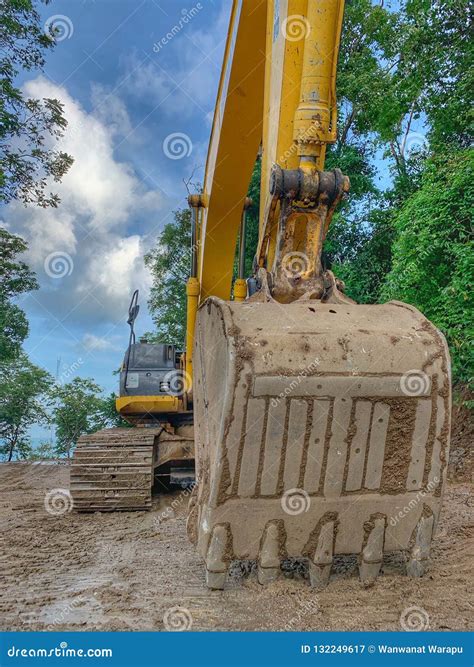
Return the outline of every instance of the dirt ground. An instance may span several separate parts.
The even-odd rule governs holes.
[[[474,577],[473,502],[469,481],[461,461],[465,461],[464,451],[457,457],[454,478],[447,487],[441,516],[433,546],[430,572],[422,580],[405,577],[403,559],[392,559],[384,564],[382,574],[372,588],[364,589],[358,580],[355,560],[347,559],[338,560],[330,585],[323,593],[314,594],[299,571],[266,587],[259,586],[254,570],[245,578],[241,568],[236,566],[225,591],[210,591],[205,587],[203,565],[186,536],[185,527],[187,496],[181,492],[155,498],[152,512],[81,515],[71,511],[57,516],[46,512],[44,503],[46,494],[57,488],[68,489],[69,469],[67,465],[35,463],[0,464],[0,524],[3,537],[0,553],[0,627],[4,630],[155,630],[184,627],[195,630],[400,630],[403,619],[421,629],[446,630],[465,630],[473,627],[474,608],[471,592]]]

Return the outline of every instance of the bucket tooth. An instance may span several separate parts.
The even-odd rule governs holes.
[[[359,565],[359,572],[361,581],[366,585],[373,583],[380,571],[383,559],[383,552],[385,535],[386,517],[379,515],[373,515],[364,527],[366,530],[366,536],[364,542],[364,546],[361,555]]]
[[[280,572],[280,555],[281,531],[277,523],[273,522],[267,525],[264,532],[259,556],[257,576],[260,584],[264,585],[276,580],[279,576]]]
[[[335,532],[336,522],[334,518],[325,519],[324,516],[315,531],[316,539],[316,547],[309,564],[309,574],[311,587],[317,590],[320,590],[326,587],[329,581],[334,551]]]
[[[432,536],[434,525],[434,517],[429,507],[425,505],[423,509],[423,513],[416,526],[412,536],[412,544],[410,552],[410,557],[407,564],[407,575],[413,577],[421,577],[426,572],[430,549]]]
[[[224,589],[226,579],[230,560],[231,535],[229,525],[222,524],[214,527],[210,541],[206,557],[206,583],[209,588],[214,589]]]

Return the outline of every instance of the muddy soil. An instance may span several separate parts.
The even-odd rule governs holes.
[[[61,507],[52,490],[69,488],[69,466],[37,463],[0,464],[0,525],[3,537],[0,553],[0,628],[5,630],[161,630],[171,626],[207,630],[399,630],[403,623],[436,630],[465,630],[473,627],[472,583],[474,576],[473,504],[469,482],[452,482],[447,486],[441,518],[433,546],[430,572],[423,579],[410,579],[405,576],[403,558],[392,558],[384,564],[383,573],[372,588],[364,589],[358,581],[355,560],[345,559],[338,560],[328,589],[318,595],[311,591],[302,571],[292,568],[287,577],[266,587],[259,586],[254,571],[244,578],[242,567],[235,567],[225,591],[210,591],[205,587],[203,565],[186,536],[185,519],[188,496],[181,492],[155,499],[152,512],[83,515],[72,512],[50,514]],[[49,498],[50,513],[45,510],[45,498]]]

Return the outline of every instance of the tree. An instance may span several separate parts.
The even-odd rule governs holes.
[[[28,431],[32,424],[45,424],[49,422],[50,390],[52,382],[52,378],[47,372],[31,363],[22,352],[16,360],[0,364],[0,455],[10,462],[15,456],[19,458],[27,458],[31,449]]]
[[[0,362],[11,360],[19,354],[22,344],[28,333],[28,323],[23,310],[11,300],[23,293],[39,288],[34,272],[21,260],[17,256],[27,250],[27,244],[23,239],[0,228]]]
[[[110,394],[102,398],[99,410],[100,415],[103,420],[104,426],[111,427],[132,427],[132,425],[121,416],[117,411],[116,406],[116,401],[117,395],[113,392]]]
[[[0,108],[0,201],[7,202],[17,199],[26,204],[32,203],[43,207],[58,206],[59,196],[49,191],[49,181],[59,182],[73,163],[72,157],[65,152],[48,148],[46,138],[52,142],[62,136],[67,123],[63,113],[63,106],[57,99],[45,98],[41,99],[27,98],[15,84],[15,80],[20,70],[30,71],[43,68],[45,51],[54,46],[54,29],[48,35],[42,28],[39,14],[33,0],[0,0],[0,45],[1,49],[0,66],[0,81],[2,97]]]
[[[337,274],[346,282],[348,294],[360,302],[376,302],[382,298],[381,291],[386,277],[392,268],[392,245],[397,237],[396,217],[406,201],[422,186],[424,172],[430,158],[462,149],[470,143],[472,120],[472,69],[467,65],[472,59],[469,3],[456,0],[407,0],[400,2],[396,10],[365,0],[351,0],[346,7],[338,70],[338,95],[340,104],[339,139],[328,153],[327,168],[338,165],[351,177],[351,194],[334,216],[324,251]],[[391,166],[392,182],[383,194],[373,190],[374,169],[366,171],[377,149],[383,151]],[[360,167],[348,160],[355,149],[361,157]]]
[[[395,297],[418,305],[446,334],[450,343],[456,378],[465,380],[472,376],[472,362],[467,355],[467,333],[470,327],[466,281],[469,260],[465,219],[469,179],[461,193],[460,174],[467,178],[465,151],[472,141],[472,25],[470,4],[464,0],[401,0],[397,3],[375,2],[371,0],[347,0],[338,69],[339,135],[336,144],[328,149],[325,169],[339,168],[351,178],[351,192],[334,215],[324,248],[323,263],[346,282],[347,293],[361,303],[374,303]],[[187,264],[182,276],[176,279],[169,271],[174,253],[189,245],[189,232],[172,223],[153,259],[161,259],[161,270],[154,273],[154,293],[150,305],[160,329],[159,339],[165,342],[179,328],[179,340],[184,338]],[[258,203],[248,212],[246,270],[249,276],[258,236]],[[250,189],[254,202],[258,201],[259,179],[257,162]],[[382,167],[388,174],[382,189],[377,183],[377,171]],[[449,206],[442,189],[452,196]],[[440,256],[448,256],[452,272],[448,266]],[[446,212],[443,224],[439,212]],[[436,169],[441,175],[436,185]],[[430,246],[429,234],[435,235]]]
[[[157,342],[173,344],[182,349],[184,345],[186,325],[186,283],[190,274],[191,254],[191,213],[189,209],[174,211],[174,220],[170,223],[166,224],[158,239],[155,247],[145,257],[145,264],[150,269],[153,281],[148,304],[156,329],[154,333],[150,335],[150,339]]]
[[[252,204],[247,210],[246,220],[245,257],[245,277],[251,276],[253,272],[253,264],[257,248],[259,232],[259,218],[260,198],[261,176],[261,157],[258,157],[254,166],[249,186],[248,195],[252,200]],[[237,277],[237,270],[234,276]]]
[[[81,435],[95,432],[108,425],[108,418],[104,414],[103,398],[100,394],[102,389],[92,380],[76,377],[70,382],[61,386],[57,386],[55,390],[55,405],[53,411],[53,422],[56,428],[56,453],[61,456],[66,455],[69,459],[73,449]]]
[[[472,225],[472,203],[474,196],[474,150],[459,151],[450,156],[445,155],[430,159],[424,171],[421,187],[409,197],[394,217],[397,236],[393,246],[393,265],[382,291],[382,298],[403,300],[417,307],[446,334],[451,350],[453,365],[453,376],[457,381],[471,382],[474,374],[474,301],[472,295],[474,276]]]

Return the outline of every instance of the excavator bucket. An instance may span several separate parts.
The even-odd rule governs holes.
[[[407,574],[420,577],[428,559],[432,535],[439,513],[449,447],[450,417],[450,372],[447,345],[441,333],[415,308],[395,301],[382,305],[333,304],[310,300],[282,305],[275,301],[235,303],[209,297],[198,310],[194,352],[195,449],[198,484],[189,517],[188,530],[206,564],[208,587],[222,589],[231,560],[257,560],[259,582],[265,583],[277,578],[284,558],[307,559],[311,586],[318,588],[327,584],[334,555],[358,554],[361,580],[370,584],[378,574],[385,552],[408,551]]]

